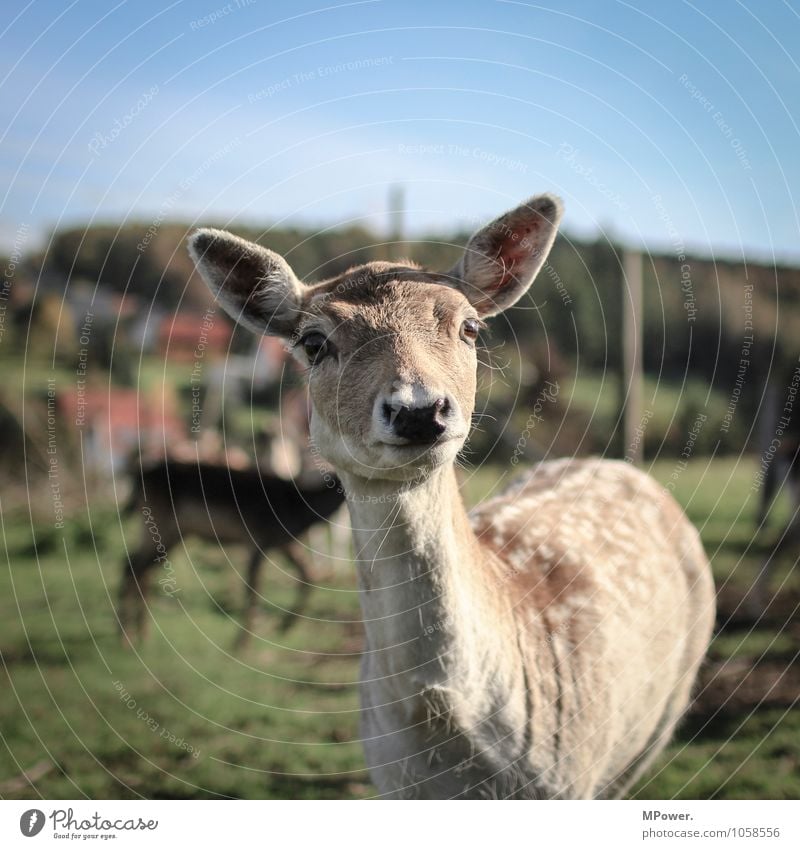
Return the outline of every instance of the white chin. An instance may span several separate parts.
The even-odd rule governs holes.
[[[403,446],[380,444],[369,446],[360,446],[357,451],[348,452],[346,446],[337,459],[338,463],[331,458],[334,466],[352,474],[372,480],[391,480],[406,481],[425,476],[440,466],[453,462],[463,444],[463,440],[455,439],[427,446],[415,445]]]

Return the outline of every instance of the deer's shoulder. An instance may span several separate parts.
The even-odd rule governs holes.
[[[682,532],[686,522],[670,495],[654,480],[628,463],[594,458],[570,459],[538,463],[495,497],[480,504],[470,514],[471,524],[481,544],[491,550],[513,570],[538,574],[593,573],[601,563],[603,571],[630,570],[662,549],[672,527]]]

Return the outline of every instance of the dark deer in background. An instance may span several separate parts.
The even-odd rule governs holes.
[[[791,513],[788,521],[775,542],[770,545],[770,552],[760,571],[753,588],[751,606],[754,612],[762,613],[769,602],[768,586],[777,555],[792,546],[796,549],[800,541],[800,366],[796,366],[783,382],[768,385],[765,395],[760,441],[759,472],[761,479],[760,501],[756,524],[760,533],[766,530],[770,513],[774,503],[781,493],[787,492],[791,500]]]
[[[285,480],[257,469],[236,469],[203,463],[163,460],[136,472],[133,493],[124,514],[138,513],[144,521],[139,548],[125,559],[119,594],[118,617],[123,636],[129,640],[145,636],[147,600],[156,566],[168,564],[167,554],[182,538],[193,537],[220,544],[244,544],[251,548],[247,573],[244,615],[237,645],[242,646],[250,637],[257,608],[259,576],[264,555],[269,550],[280,549],[298,573],[298,595],[294,608],[282,617],[281,628],[286,629],[305,605],[311,586],[308,558],[297,538],[314,525],[331,517],[342,504],[345,498],[337,480],[320,476],[318,484],[301,486],[297,481]],[[158,579],[168,595],[175,591],[173,577]]]

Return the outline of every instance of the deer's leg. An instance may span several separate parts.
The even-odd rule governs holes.
[[[765,612],[771,601],[769,593],[769,585],[774,566],[774,554],[771,554],[763,563],[750,589],[747,599],[747,612],[755,619],[759,619]]]
[[[284,547],[283,552],[288,562],[292,564],[298,573],[298,587],[293,608],[285,613],[282,618],[279,627],[282,632],[287,631],[305,609],[312,587],[312,569],[311,561],[307,554],[305,549],[300,543],[293,541]]]
[[[118,606],[118,618],[123,642],[129,645],[136,641],[144,639],[146,635],[146,600],[153,568],[156,562],[156,556],[149,544],[141,547],[124,561],[122,579],[120,584]]]
[[[166,521],[160,527],[150,517],[142,530],[139,548],[123,564],[123,573],[119,593],[119,618],[123,639],[128,645],[134,640],[142,640],[147,636],[148,620],[147,600],[151,589],[153,575],[158,565],[169,564],[168,551],[179,538],[177,526],[173,522]]]
[[[259,546],[256,546],[251,553],[248,564],[244,607],[241,628],[237,636],[235,644],[237,648],[242,648],[249,643],[253,630],[258,609],[259,588],[261,569],[264,556]]]
[[[769,555],[762,565],[749,592],[747,609],[754,618],[759,618],[764,615],[772,600],[769,589],[770,580],[775,568],[775,558],[790,549],[793,554],[800,540],[800,482],[798,478],[797,456],[781,464],[780,476],[785,480],[791,501],[792,513],[788,522],[780,536],[773,546]],[[766,475],[769,482],[771,473],[775,479],[768,485],[765,481],[765,493],[763,503],[768,504],[774,499],[779,473],[773,471],[778,465],[774,459]]]
[[[797,463],[799,462],[796,457],[792,466],[787,473],[788,479],[788,488],[790,493],[792,513],[785,532],[784,540],[795,547],[800,539],[800,483],[798,467]]]
[[[778,484],[778,468],[780,462],[778,457],[773,457],[767,468],[761,490],[758,514],[756,519],[758,531],[764,530],[768,515],[773,501],[774,501]]]

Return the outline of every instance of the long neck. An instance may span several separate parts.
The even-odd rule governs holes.
[[[479,642],[481,633],[491,625],[498,594],[490,585],[492,580],[486,558],[472,531],[459,493],[454,467],[442,467],[420,483],[402,484],[386,481],[376,482],[347,476],[343,477],[352,523],[368,654],[390,676],[409,674],[422,684],[434,684],[448,678],[448,668],[473,650],[472,643]]]

